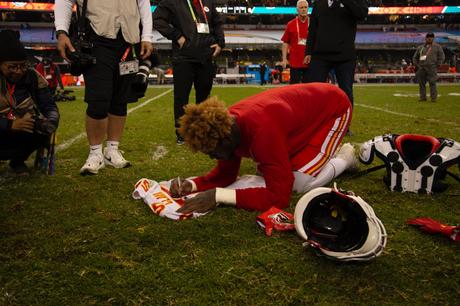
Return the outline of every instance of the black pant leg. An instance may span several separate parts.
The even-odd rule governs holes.
[[[188,103],[190,93],[195,73],[194,68],[195,63],[187,62],[177,62],[173,64],[173,71],[174,93],[174,117],[175,127],[178,128],[179,126],[179,119],[184,113],[184,108]]]
[[[290,68],[290,84],[296,84],[300,82],[300,76],[301,72],[300,68]]]
[[[331,68],[332,68],[332,64],[328,61],[327,61],[320,59],[314,58],[310,63],[310,65],[308,71],[308,82],[325,82],[327,79],[328,74]]]
[[[308,81],[308,68],[302,68],[300,69],[301,71],[301,82],[303,83],[307,83]]]
[[[17,162],[23,162],[28,159],[31,154],[40,147],[47,146],[49,142],[49,136],[34,133],[34,134],[23,132],[11,132],[9,131],[0,133],[0,160],[11,160]]]
[[[197,72],[194,79],[194,86],[196,94],[196,104],[200,103],[206,100],[209,96],[211,92],[213,83],[214,75],[214,67],[211,60],[203,64],[198,64]]]
[[[337,63],[334,67],[338,85],[347,95],[353,107],[354,98],[353,100],[353,88],[354,76],[356,61],[351,59],[350,61],[342,62]]]

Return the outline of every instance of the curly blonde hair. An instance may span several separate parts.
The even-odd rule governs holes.
[[[213,151],[221,140],[230,135],[233,122],[233,120],[226,108],[224,102],[220,101],[217,97],[212,97],[199,104],[188,104],[185,108],[185,114],[179,119],[180,125],[178,131],[192,151],[200,151],[206,153]]]

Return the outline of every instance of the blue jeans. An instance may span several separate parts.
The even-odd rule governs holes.
[[[339,62],[328,61],[321,59],[313,58],[310,64],[308,71],[309,71],[308,82],[326,82],[329,72],[334,69],[338,84],[341,89],[345,92],[353,107],[353,88],[354,76],[356,61],[354,60]]]

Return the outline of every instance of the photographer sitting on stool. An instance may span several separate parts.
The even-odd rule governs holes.
[[[17,175],[27,175],[29,170],[25,162],[32,153],[39,148],[49,145],[49,137],[57,128],[59,120],[59,112],[49,89],[47,81],[36,71],[28,66],[26,52],[19,39],[19,32],[4,29],[0,34],[0,77],[0,160],[10,160],[9,165]]]
[[[80,9],[87,3],[87,16],[85,44],[89,46],[90,57],[95,58],[95,63],[82,70],[85,80],[85,100],[88,105],[86,112],[86,129],[90,150],[87,160],[80,170],[80,174],[97,174],[100,169],[107,165],[117,168],[124,168],[130,165],[118,148],[125,124],[127,113],[127,103],[133,101],[131,86],[135,75],[139,67],[139,61],[148,58],[153,51],[152,18],[149,0],[100,0],[96,1],[70,0],[55,0],[55,23],[58,42],[57,47],[62,57],[66,59],[83,59],[75,50],[77,46],[72,44],[68,35],[73,5],[77,2]],[[134,46],[141,40],[140,52],[133,52]],[[102,146],[105,139],[107,140],[106,147],[103,153]],[[138,25],[142,23],[142,36]],[[80,12],[85,16],[83,8]],[[75,60],[70,64],[75,65]]]

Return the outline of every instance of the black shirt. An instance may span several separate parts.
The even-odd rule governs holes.
[[[312,55],[313,58],[319,58],[324,60],[337,61],[344,61],[356,58],[355,45],[355,39],[357,27],[357,22],[364,19],[368,13],[368,8],[366,0],[334,0],[331,6],[328,5],[328,0],[318,0],[314,5],[310,19],[309,32],[307,40],[306,55]]]

